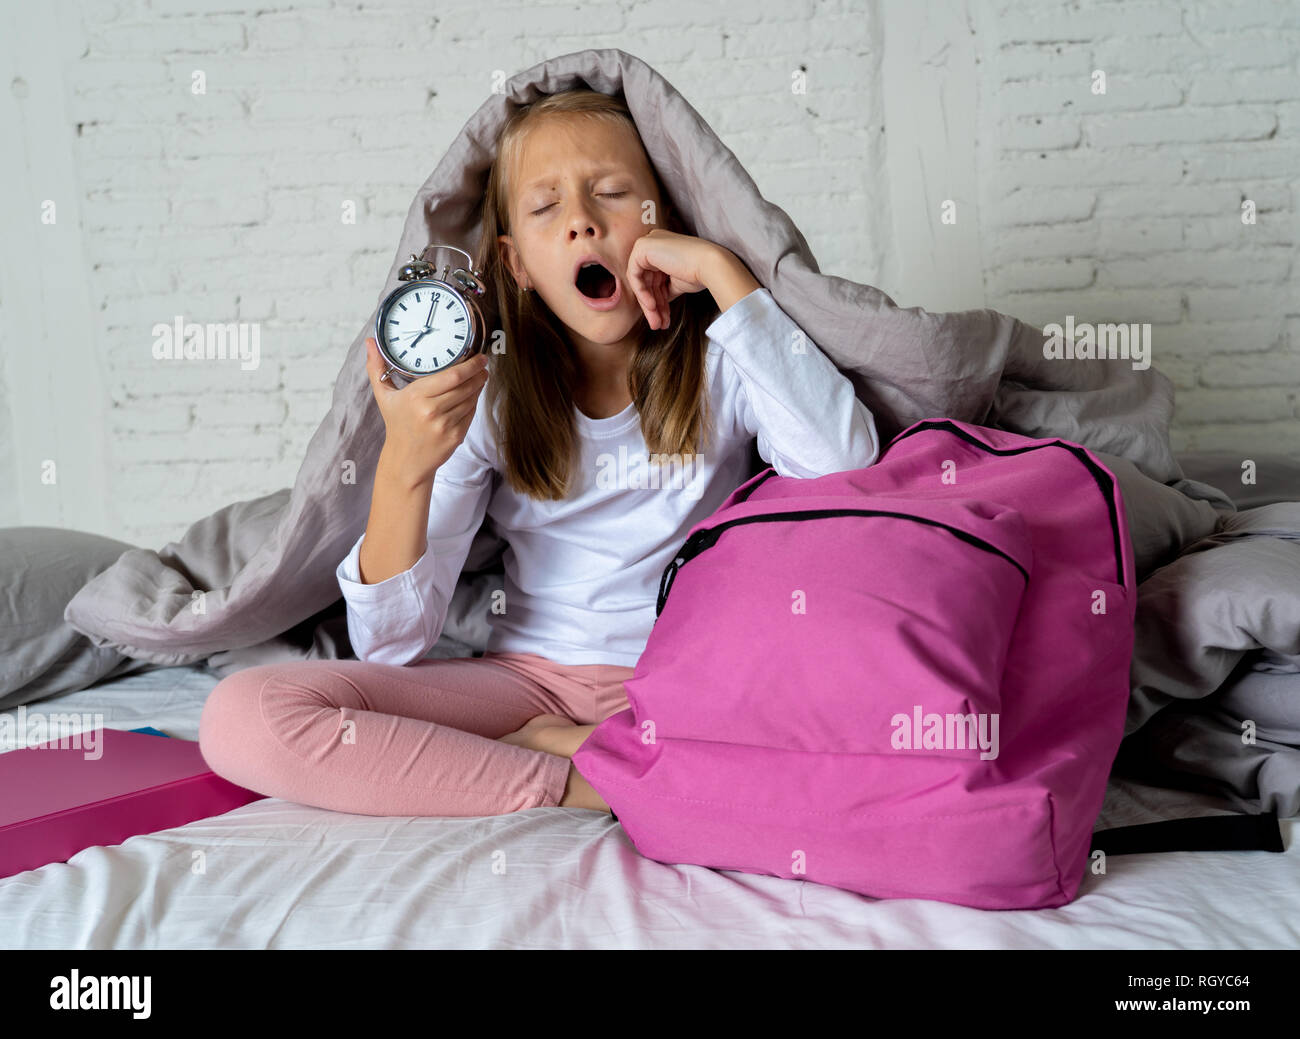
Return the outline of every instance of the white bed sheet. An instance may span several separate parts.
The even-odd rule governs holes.
[[[653,862],[639,855],[619,825],[600,813],[568,808],[533,809],[502,816],[461,819],[359,817],[267,798],[217,817],[129,840],[119,846],[87,848],[67,862],[0,879],[0,946],[11,948],[1000,948],[1300,948],[1300,857],[1293,818],[1282,823],[1286,852],[1174,853],[1112,857],[1107,877],[1087,876],[1077,900],[1057,910],[991,912],[923,900],[875,900],[813,883]],[[103,713],[105,727],[129,729],[149,725],[195,740],[202,703],[218,678],[200,666],[152,669],[27,707]],[[1112,782],[1100,824],[1108,826],[1200,814],[1217,805],[1202,796]],[[206,872],[193,872],[194,851],[205,852]]]

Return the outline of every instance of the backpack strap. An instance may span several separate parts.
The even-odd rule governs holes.
[[[1101,850],[1107,855],[1191,851],[1254,850],[1280,852],[1284,850],[1276,809],[1266,813],[1256,814],[1210,816],[1171,820],[1094,831],[1091,851]]]

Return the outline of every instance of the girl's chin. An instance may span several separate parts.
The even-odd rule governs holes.
[[[621,314],[619,310],[601,314],[584,315],[585,319],[577,323],[578,327],[569,324],[565,326],[570,333],[591,342],[607,345],[611,345],[625,340],[638,324],[645,321],[643,313],[638,309],[635,315]]]

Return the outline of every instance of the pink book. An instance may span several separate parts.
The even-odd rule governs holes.
[[[266,796],[236,785],[215,774],[204,762],[198,742],[137,732],[103,728],[0,754],[0,878],[65,860],[87,847],[117,845],[131,836],[159,831],[223,813]]]

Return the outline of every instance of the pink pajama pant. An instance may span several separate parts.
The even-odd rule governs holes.
[[[199,748],[209,768],[229,781],[268,796],[346,813],[393,816],[484,816],[560,804],[569,775],[570,759],[495,741],[540,714],[560,714],[579,724],[593,724],[629,706],[622,683],[635,669],[617,665],[561,665],[533,653],[489,652],[480,658],[427,659],[406,667],[353,660],[313,660],[250,667],[222,679],[206,699],[200,721]]]

